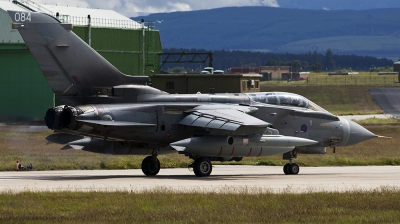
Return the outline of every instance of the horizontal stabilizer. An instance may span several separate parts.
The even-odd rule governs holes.
[[[68,143],[68,145],[74,149],[79,150],[83,150],[85,146],[90,145],[92,142],[92,138],[87,137],[85,138],[78,140]]]
[[[53,133],[45,138],[48,142],[53,143],[62,144],[66,144],[69,142],[78,140],[83,138],[83,136],[67,134],[65,133]]]
[[[155,124],[141,123],[137,122],[121,121],[117,121],[99,120],[79,120],[77,121],[82,122],[91,126],[92,125],[98,125],[109,126],[128,127],[153,127],[157,125]]]

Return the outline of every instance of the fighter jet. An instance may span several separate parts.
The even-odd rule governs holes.
[[[58,19],[46,14],[30,12],[7,11],[13,20],[12,27],[18,30],[38,64],[55,95],[64,104],[47,109],[45,116],[46,125],[55,132],[47,140],[54,141],[63,139],[69,147],[98,153],[119,154],[148,155],[143,161],[141,167],[144,175],[153,176],[159,173],[160,163],[157,156],[162,154],[179,153],[189,157],[195,161],[191,165],[196,176],[202,177],[211,175],[212,169],[212,161],[238,161],[245,157],[255,157],[282,154],[284,159],[289,161],[283,168],[284,174],[299,174],[299,166],[294,162],[298,154],[326,154],[326,148],[352,145],[378,136],[355,123],[334,115],[302,96],[291,93],[277,92],[208,94],[169,94],[146,85],[149,77],[124,75],[73,33],[71,24],[63,24]]]

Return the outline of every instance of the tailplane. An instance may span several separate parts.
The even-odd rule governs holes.
[[[129,76],[122,73],[87,44],[72,31],[72,24],[63,24],[58,19],[46,14],[31,12],[8,11],[13,22],[12,27],[18,30],[34,57],[56,96],[60,98],[71,97],[86,97],[96,95],[94,94],[102,95],[102,91],[106,91],[115,86],[131,84],[141,85],[145,85],[148,80],[148,76]]]

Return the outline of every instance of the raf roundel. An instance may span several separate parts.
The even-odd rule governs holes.
[[[307,125],[303,124],[301,127],[301,132],[307,132]]]

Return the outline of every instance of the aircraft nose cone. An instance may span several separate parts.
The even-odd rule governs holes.
[[[347,143],[345,144],[346,146],[356,144],[378,136],[366,129],[360,125],[352,121],[348,121],[349,125],[349,137]]]

